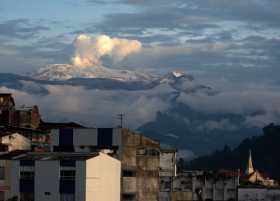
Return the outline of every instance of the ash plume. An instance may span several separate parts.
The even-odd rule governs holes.
[[[120,61],[126,57],[130,54],[135,53],[141,50],[142,45],[140,41],[135,40],[131,40],[119,38],[112,38],[106,35],[92,36],[84,34],[80,34],[82,35],[77,36],[74,42],[75,52],[72,58],[72,64],[82,68],[101,64],[100,58],[106,55],[110,56],[114,61]]]

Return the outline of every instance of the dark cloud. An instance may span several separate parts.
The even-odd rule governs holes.
[[[0,36],[11,38],[28,39],[33,38],[42,31],[50,30],[49,29],[49,28],[45,26],[37,25],[33,25],[29,20],[25,19],[18,19],[16,20],[11,20],[5,21],[0,23]]]

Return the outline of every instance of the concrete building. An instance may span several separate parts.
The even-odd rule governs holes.
[[[237,171],[219,171],[215,172],[209,171],[197,171],[193,172],[190,172],[185,174],[192,176],[192,182],[193,200],[202,200],[225,201],[232,201],[236,200],[236,196],[237,192],[236,191],[239,184],[239,172]]]
[[[121,197],[123,201],[158,201],[159,193],[159,174],[160,152],[160,146],[159,142],[138,134],[128,129],[122,128],[92,128],[88,129],[82,128],[61,128],[51,130],[51,151],[76,152],[86,152],[88,153],[96,151],[102,151],[120,160],[122,167],[121,190]]]
[[[0,94],[0,125],[5,126],[11,126],[23,128],[30,128],[35,129],[39,127],[40,123],[41,117],[40,118],[39,108],[35,105],[31,107],[22,106],[18,108],[15,107],[15,102],[12,96],[12,94],[2,94],[4,93]]]
[[[160,177],[169,176],[176,176],[177,171],[176,168],[176,160],[177,150],[175,149],[161,149],[160,152]]]
[[[207,171],[187,171],[182,173],[181,173],[174,177],[164,177],[165,180],[161,177],[160,201],[208,201],[232,201],[236,200],[236,191],[238,184],[238,172],[226,171],[213,172]]]
[[[9,190],[5,194],[5,199],[12,199],[24,201],[120,201],[120,179],[121,165],[119,161],[103,153],[41,153],[29,152],[16,155],[12,153],[0,156],[0,159],[10,161],[11,167],[9,171],[10,177],[9,186],[5,187]]]
[[[238,190],[238,201],[246,201],[250,200],[255,201],[280,201],[280,189],[278,188],[257,187],[252,186],[249,186],[245,187],[239,187]]]
[[[41,118],[39,111],[39,108],[35,105],[31,107],[22,106],[18,108],[16,108],[13,121],[13,126],[23,128],[29,128],[36,129],[39,127]]]

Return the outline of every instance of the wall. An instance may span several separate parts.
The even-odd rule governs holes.
[[[16,196],[20,195],[19,194],[19,178],[20,180],[19,167],[20,169],[19,161],[11,161],[10,179],[10,193],[8,197],[10,198]]]
[[[122,148],[121,152],[122,170],[134,170],[136,179],[136,187],[137,191],[134,196],[136,196],[134,200],[141,201],[157,201],[159,197],[159,165],[160,161],[159,159],[160,149],[160,144],[156,141],[144,136],[135,133],[127,129],[122,129]],[[130,189],[123,188],[122,191],[123,194],[130,192]],[[129,182],[123,185],[123,187],[129,186]],[[125,177],[121,182],[128,182]]]
[[[191,201],[193,200],[192,195],[192,191],[187,191],[189,192],[172,192],[171,200],[174,201]]]
[[[176,151],[173,151],[161,150],[160,155],[160,176],[176,176]]]
[[[96,128],[79,128],[77,129],[73,129],[73,146],[75,146],[75,151],[78,152],[90,152],[90,148],[89,150],[88,147],[96,147],[97,149],[98,143],[98,129]],[[121,136],[120,129],[116,128],[114,128],[112,132],[112,146],[120,146],[121,142]],[[51,146],[58,146],[59,144],[59,129],[52,129],[51,132]],[[81,149],[81,147],[82,146],[85,148]]]
[[[76,179],[75,188],[75,198],[76,200],[80,200],[85,201],[86,197],[86,161],[76,161],[76,172],[75,181]]]
[[[59,199],[59,177],[60,165],[59,161],[36,161],[35,164],[35,201],[58,201]],[[49,194],[51,195],[46,195],[45,192],[51,193]]]
[[[100,153],[97,157],[90,159],[86,161],[86,201],[120,201],[120,184],[121,162],[105,154]]]
[[[252,201],[250,200],[257,201],[280,201],[280,189],[275,189],[257,188],[238,188],[238,200],[241,201]]]

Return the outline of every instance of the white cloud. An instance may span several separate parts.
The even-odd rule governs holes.
[[[89,90],[82,87],[55,85],[47,85],[45,86],[49,93],[48,95],[32,94],[3,87],[0,88],[0,93],[12,93],[15,98],[17,105],[32,105],[36,104],[39,105],[43,118],[49,121],[76,121],[90,126],[107,127],[117,126],[118,122],[117,118],[117,114],[121,113],[125,113],[125,126],[133,128],[136,128],[141,125],[155,119],[157,112],[167,110],[169,106],[168,99],[163,98],[163,96],[167,96],[169,90],[165,88],[164,90],[160,87],[149,90],[137,91],[115,90]],[[28,83],[28,87],[33,84]]]

